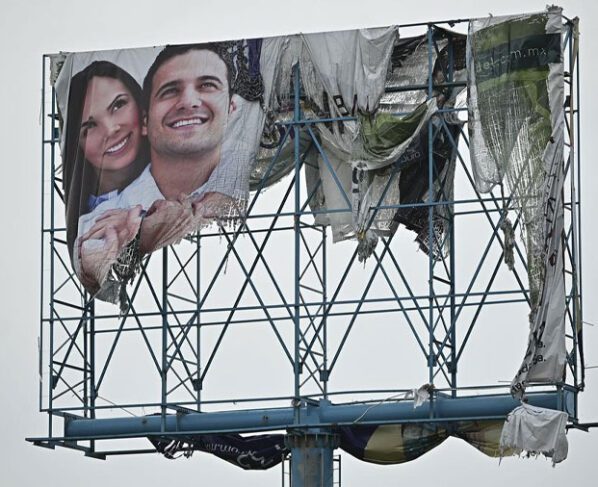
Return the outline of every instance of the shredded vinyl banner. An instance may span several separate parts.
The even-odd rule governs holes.
[[[528,351],[512,388],[515,394],[530,381],[557,381],[562,376],[564,359],[564,299],[562,245],[562,54],[560,50],[561,11],[509,19],[481,19],[471,24],[466,48],[465,36],[440,30],[436,32],[437,47],[430,57],[426,36],[400,39],[396,26],[326,33],[62,55],[55,85],[61,122],[62,178],[66,211],[67,242],[73,267],[85,290],[98,299],[120,304],[123,313],[129,304],[126,287],[138,273],[143,257],[213,223],[228,226],[243,225],[250,191],[278,182],[295,168],[295,142],[304,166],[305,186],[316,225],[330,225],[333,241],[356,239],[359,261],[372,257],[380,238],[392,235],[400,225],[414,232],[421,250],[440,260],[447,250],[446,223],[452,197],[457,144],[463,120],[438,114],[458,106],[466,79],[469,91],[468,102],[473,171],[479,191],[486,191],[505,178],[522,210],[531,290],[532,324]],[[301,127],[298,141],[286,122],[293,117],[294,70],[298,65],[301,85],[301,117],[335,120]],[[414,92],[409,86],[428,85],[431,68],[434,84],[452,86]],[[431,214],[418,206],[431,198],[440,203]],[[455,71],[448,79],[443,65],[450,58]]]
[[[486,455],[492,457],[501,455],[500,440],[504,422],[500,420],[494,421],[459,421],[450,428],[436,423],[371,426],[361,425],[337,427],[335,431],[339,436],[341,449],[362,461],[379,464],[397,464],[412,461],[430,451],[450,437],[460,438]],[[227,434],[225,435],[198,435],[179,438],[171,437],[149,438],[155,449],[169,459],[177,458],[183,455],[189,457],[196,451],[210,453],[241,468],[248,470],[264,470],[279,464],[290,453],[290,449],[286,446],[283,434],[248,435]],[[503,456],[510,455],[512,451],[505,447],[502,452]]]
[[[505,180],[521,210],[523,225],[523,239],[526,246],[531,308],[529,341],[522,364],[512,383],[512,393],[522,397],[527,382],[554,382],[563,380],[566,353],[565,347],[564,222],[563,207],[564,163],[563,156],[564,130],[563,59],[561,44],[562,17],[560,8],[554,7],[544,13],[481,19],[470,21],[468,43],[468,98],[471,159],[478,189],[485,192]]]
[[[332,226],[335,241],[351,238],[359,240],[361,260],[370,257],[380,236],[392,234],[400,223],[417,232],[422,226],[419,215],[395,215],[395,210],[372,210],[373,206],[423,201],[427,194],[427,152],[418,150],[434,111],[453,106],[461,88],[435,91],[433,97],[402,90],[402,86],[427,82],[429,62],[425,35],[399,40],[396,26],[379,28],[210,43],[56,55],[52,62],[61,123],[62,177],[66,208],[67,243],[75,272],[87,291],[99,299],[127,306],[126,286],[136,275],[143,256],[173,243],[211,223],[238,226],[245,217],[249,191],[275,183],[295,168],[294,132],[286,130],[284,122],[293,117],[293,68],[300,66],[302,117],[339,117],[338,122],[312,125],[300,134],[299,149],[306,164],[306,185],[312,194],[309,206],[320,214],[315,224]],[[406,201],[396,174],[406,169],[426,180]],[[455,76],[464,76],[464,36],[450,33],[456,47],[453,53]],[[435,79],[442,80],[444,75],[438,59],[447,57],[447,33],[438,31],[439,51],[433,55]],[[349,200],[343,193],[351,194],[351,178],[359,167],[362,183]],[[437,182],[452,190],[452,171],[437,174]],[[434,162],[442,167],[455,156],[448,151]],[[392,186],[381,201],[383,186]],[[338,201],[346,207],[338,214]],[[404,187],[410,175],[400,181]]]

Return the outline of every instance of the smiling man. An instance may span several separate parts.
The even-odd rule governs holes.
[[[205,184],[220,161],[223,138],[229,117],[237,107],[231,93],[231,66],[225,62],[223,52],[214,44],[197,44],[193,45],[166,47],[158,56],[149,70],[144,82],[144,89],[147,105],[147,114],[144,124],[143,133],[148,136],[151,149],[151,165],[149,170],[161,194],[167,200],[176,200],[181,193],[192,194]]]

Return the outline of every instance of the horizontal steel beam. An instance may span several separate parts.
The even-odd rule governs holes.
[[[354,404],[336,405],[324,400],[314,404],[302,403],[300,407],[222,412],[196,413],[166,415],[165,419],[161,415],[137,417],[99,419],[65,418],[65,440],[127,438],[160,435],[181,435],[230,432],[254,432],[281,429],[288,430],[319,427],[347,426],[359,424],[394,424],[414,422],[443,422],[504,418],[520,403],[507,394],[451,398],[443,395],[436,395],[431,402],[427,402],[416,409],[412,400],[366,404]],[[550,409],[563,410],[574,416],[574,393],[570,391],[535,392],[528,395],[529,404]]]

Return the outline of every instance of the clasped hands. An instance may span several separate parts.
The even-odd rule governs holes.
[[[140,205],[129,208],[107,210],[97,219],[89,230],[78,239],[78,246],[81,281],[88,290],[93,293],[97,292],[106,278],[112,265],[128,244],[132,242],[139,232],[139,251],[143,255],[177,242],[187,234],[207,224],[212,220],[228,216],[230,208],[235,208],[234,199],[220,193],[211,192],[196,198],[182,193],[177,200],[156,200],[144,214]]]

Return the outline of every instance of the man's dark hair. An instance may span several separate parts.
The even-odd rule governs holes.
[[[197,44],[173,45],[167,45],[158,55],[149,69],[144,79],[143,86],[143,96],[145,109],[149,109],[149,104],[153,87],[153,79],[158,69],[167,61],[177,56],[185,54],[193,50],[206,50],[216,53],[226,66],[229,97],[233,92],[233,63],[232,56],[228,49],[228,43],[195,43]]]

